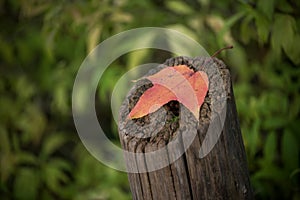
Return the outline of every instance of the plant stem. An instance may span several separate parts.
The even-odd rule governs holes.
[[[229,49],[232,49],[233,47],[233,45],[231,45],[220,49],[217,51],[211,56],[212,58],[218,55],[221,51]]]

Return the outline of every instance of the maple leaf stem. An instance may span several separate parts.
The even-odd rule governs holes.
[[[221,52],[224,50],[231,49],[233,48],[233,45],[231,45],[220,49],[214,53],[211,57],[212,58],[216,56]]]

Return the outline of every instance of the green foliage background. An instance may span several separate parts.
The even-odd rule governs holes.
[[[131,197],[126,174],[111,169],[101,164],[86,151],[79,139],[73,124],[71,108],[71,95],[73,82],[80,64],[87,55],[97,44],[115,34],[133,28],[152,26],[172,28],[190,36],[204,46],[211,53],[229,44],[234,44],[234,49],[223,53],[219,56],[230,67],[233,78],[235,95],[248,161],[252,185],[257,199],[300,199],[299,136],[300,86],[300,1],[266,0],[217,1],[203,0],[169,1],[165,0],[148,0],[138,1],[122,0],[80,1],[13,0],[9,1],[1,0],[0,5],[0,132],[0,199],[130,199]],[[145,63],[151,58],[156,58],[155,62],[163,62],[167,55],[162,52],[149,50],[130,53],[115,61],[108,69],[103,79],[104,83],[97,97],[98,106],[102,108],[99,120],[113,141],[118,141],[116,125],[111,116],[109,99],[114,85],[124,72],[137,65]]]

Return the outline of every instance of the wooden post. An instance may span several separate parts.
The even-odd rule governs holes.
[[[198,58],[194,59],[183,57],[178,57],[167,60],[164,64],[168,66],[172,66],[184,64],[196,70],[202,70],[207,72],[210,81],[209,88],[210,91],[206,97],[200,111],[200,118],[198,122],[187,109],[176,101],[172,101],[154,113],[139,119],[133,120],[128,120],[127,117],[129,112],[134,106],[143,92],[151,86],[151,82],[144,81],[138,82],[130,91],[120,110],[119,131],[120,138],[123,149],[129,152],[135,153],[134,156],[125,155],[128,171],[128,175],[133,198],[138,200],[179,199],[184,200],[191,199],[195,200],[198,199],[253,199],[253,195],[250,184],[245,152],[237,115],[235,101],[233,93],[229,71],[223,62],[215,58]],[[220,130],[220,135],[216,143],[209,152],[210,147],[204,145],[210,145],[214,142],[207,142],[206,135],[212,122],[213,112],[219,112],[218,103],[214,103],[215,99],[225,101],[226,114]],[[216,71],[212,72],[212,64],[216,65],[221,77],[225,96],[223,96],[213,89],[217,86]],[[153,74],[165,67],[162,65],[155,69],[150,71],[148,75]],[[200,149],[209,151],[207,155],[201,158]],[[144,154],[160,150],[160,154],[146,155]],[[170,146],[171,141],[176,145]],[[192,139],[190,145],[187,140]],[[208,140],[215,140],[211,138]]]

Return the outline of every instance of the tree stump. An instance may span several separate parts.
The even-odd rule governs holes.
[[[186,57],[176,57],[168,60],[163,64],[150,71],[147,76],[151,75],[168,66],[186,65],[194,70],[201,70],[207,73],[209,80],[209,90],[201,107],[199,120],[195,119],[191,112],[177,101],[171,101],[155,112],[141,118],[132,120],[127,118],[129,113],[145,90],[152,86],[151,82],[145,79],[138,81],[128,94],[120,109],[119,128],[119,134],[122,147],[125,151],[124,155],[128,171],[128,175],[133,198],[138,200],[179,199],[185,200],[190,199],[254,199],[250,184],[245,152],[237,115],[235,101],[230,78],[230,72],[223,62],[215,58],[207,58],[199,57],[194,59]]]

